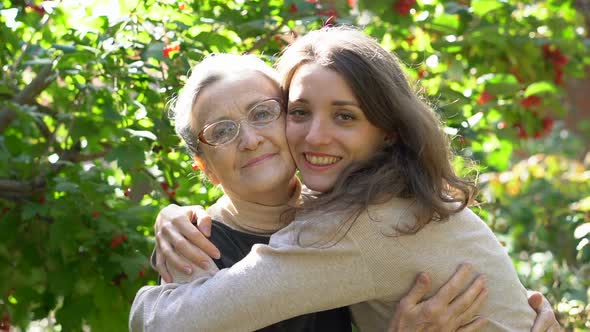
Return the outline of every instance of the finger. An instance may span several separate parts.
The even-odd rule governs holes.
[[[198,247],[189,242],[186,238],[175,232],[170,236],[172,245],[174,249],[174,254],[179,256],[190,261],[190,263],[200,266],[203,268],[207,268],[210,259],[207,253],[206,253]]]
[[[421,301],[426,294],[430,291],[431,287],[431,282],[430,278],[427,273],[421,272],[423,273],[419,273],[414,284],[408,293],[401,300],[406,305],[414,306]]]
[[[197,226],[200,231],[207,237],[211,237],[211,228],[212,220],[208,213],[200,206],[197,206],[193,211],[197,219]]]
[[[457,316],[461,314],[467,310],[474,302],[478,297],[484,288],[486,284],[486,280],[485,276],[479,276],[467,289],[453,300],[449,306],[449,309],[451,316]]]
[[[472,282],[473,278],[473,268],[471,264],[461,264],[453,275],[439,290],[435,295],[436,301],[440,303],[450,303]]]
[[[538,313],[541,311],[543,302],[543,297],[541,293],[534,291],[527,291],[528,301],[529,305]]]
[[[477,317],[486,301],[489,293],[487,289],[482,289],[471,305],[462,313],[457,316],[458,326],[462,326],[467,323],[473,321]]]
[[[162,254],[158,251],[156,251],[156,269],[162,278],[165,282],[170,283],[172,282],[172,277],[168,270],[167,269],[165,259]]]
[[[162,255],[165,259],[166,266],[173,268],[184,273],[188,275],[192,274],[191,262],[185,258],[177,254],[169,242],[165,241],[160,241],[162,242],[158,242],[159,250]],[[160,262],[157,263],[160,264]]]
[[[175,221],[173,226],[163,228],[162,230],[174,235],[175,242],[180,240],[176,234],[179,232],[181,237],[190,241],[191,245],[185,244],[181,241],[178,243],[174,242],[174,247],[182,253],[186,257],[197,263],[190,257],[192,256],[196,257],[200,255],[200,251],[202,251],[207,255],[218,260],[220,257],[220,252],[216,246],[193,224],[179,221]],[[199,254],[191,253],[195,247],[200,249]],[[178,231],[178,232],[174,231],[174,226]],[[184,247],[180,247],[181,244]],[[199,259],[203,261],[203,258]]]
[[[531,332],[559,331],[560,331],[559,325],[552,310],[548,311],[543,309],[537,316],[534,323],[533,327],[531,328]]]
[[[488,322],[487,318],[479,317],[478,318],[474,320],[468,324],[461,327],[457,329],[457,332],[471,332],[480,331]]]

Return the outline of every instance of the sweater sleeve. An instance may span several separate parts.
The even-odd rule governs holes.
[[[131,331],[252,331],[298,315],[340,307],[367,300],[375,297],[375,287],[364,259],[353,239],[347,235],[335,245],[324,248],[301,247],[288,241],[292,234],[285,229],[272,236],[270,245],[255,245],[245,258],[230,268],[208,275],[202,275],[188,283],[182,284],[175,283],[159,286],[146,286],[139,290],[132,306],[129,325]]]

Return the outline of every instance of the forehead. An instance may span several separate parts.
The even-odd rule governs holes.
[[[281,94],[278,84],[273,82],[270,78],[259,72],[255,71],[248,71],[233,74],[229,76],[224,77],[220,80],[204,88],[198,96],[193,108],[193,114],[197,116],[194,120],[195,128],[201,128],[206,124],[221,118],[231,118],[240,117],[248,111],[248,106],[260,101],[272,98],[280,98]]]
[[[337,99],[345,97],[348,99],[355,99],[352,90],[343,76],[337,72],[329,68],[313,63],[303,65],[296,70],[291,80],[289,88],[289,100],[295,100],[301,98],[308,98],[318,96]]]

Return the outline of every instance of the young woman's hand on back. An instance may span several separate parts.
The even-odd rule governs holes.
[[[389,332],[416,331],[457,331],[464,332],[479,331],[487,322],[485,318],[477,316],[487,297],[486,281],[484,275],[473,279],[472,274],[472,266],[468,264],[462,264],[451,278],[429,299],[423,300],[430,290],[431,284],[428,274],[424,273],[419,274],[414,285],[405,297],[401,300],[394,313],[390,325]]]
[[[431,286],[429,276],[425,273],[419,274],[412,288],[400,302],[394,313],[388,332],[433,331],[455,331],[464,332],[479,331],[487,322],[485,317],[479,317],[478,313],[485,302],[487,295],[487,290],[485,284],[485,277],[480,276],[473,281],[472,276],[472,267],[468,264],[462,264],[453,275],[430,299],[423,300],[430,290]],[[562,331],[550,303],[540,292],[528,291],[528,300],[530,305],[538,315],[530,332],[558,332]],[[469,285],[467,289],[463,289]]]
[[[207,256],[217,259],[220,257],[220,251],[208,239],[211,233],[211,218],[201,206],[180,206],[172,204],[161,210],[157,217],[154,227],[156,238],[156,269],[163,279],[167,282],[172,282],[172,276],[166,266],[172,266],[188,275],[192,274],[191,265],[201,266],[204,262],[208,262]]]

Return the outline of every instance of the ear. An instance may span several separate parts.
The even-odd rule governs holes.
[[[217,176],[207,167],[207,163],[204,159],[194,155],[193,159],[199,169],[203,171],[211,183],[217,186],[220,182]]]

